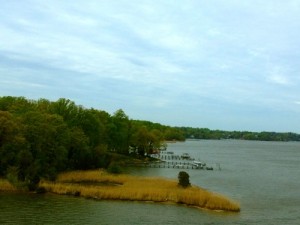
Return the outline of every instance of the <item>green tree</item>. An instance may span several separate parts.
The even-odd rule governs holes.
[[[0,98],[0,110],[10,112],[14,114],[21,114],[26,113],[29,111],[35,110],[34,109],[34,101],[27,100],[25,97],[17,97],[8,96]]]
[[[76,127],[80,127],[88,138],[89,138],[89,144],[92,148],[97,146],[100,143],[101,139],[101,124],[99,120],[93,111],[81,108],[76,118],[74,118],[74,122],[76,125]]]
[[[37,111],[45,113],[50,113],[51,107],[51,102],[49,100],[41,98],[42,99],[39,99],[36,103],[36,107]]]
[[[109,126],[109,130],[110,136],[109,145],[110,149],[119,153],[124,154],[128,154],[129,152],[129,147],[130,133],[131,125],[127,115],[126,115],[122,109],[118,109],[111,118],[111,122]]]
[[[181,141],[185,140],[185,139],[184,135],[182,131],[176,128],[173,128],[169,127],[164,133],[164,138],[167,140],[177,140]]]
[[[36,164],[39,169],[38,174],[39,176],[43,176],[47,178],[54,179],[57,172],[61,171],[66,169],[67,151],[67,147],[69,144],[70,139],[70,135],[69,130],[67,126],[64,122],[62,117],[58,115],[54,115],[36,112],[29,112],[22,117],[24,126],[24,136],[29,144],[29,149],[34,159]]]
[[[91,164],[92,156],[89,144],[89,140],[88,138],[82,130],[82,129],[76,127],[71,129],[70,134],[70,142],[68,150],[68,167],[71,169],[79,170],[80,169],[87,169],[91,167]]]
[[[140,126],[142,127],[135,127],[134,130],[135,130],[131,137],[131,145],[139,155],[144,156],[146,152],[147,153],[149,148],[150,136],[148,131],[146,127],[144,126]]]
[[[61,98],[55,102],[52,102],[49,107],[49,110],[51,114],[57,114],[61,116],[62,116],[63,119],[69,126],[76,125],[75,122],[77,118],[79,109],[81,107],[77,107],[74,102],[68,99],[62,98]]]
[[[190,186],[191,185],[189,179],[189,175],[188,173],[184,171],[180,171],[178,175],[178,181],[179,179],[178,185],[185,188]]]
[[[25,138],[22,135],[22,126],[18,120],[14,118],[14,117],[10,112],[0,111],[0,175],[4,176],[7,172],[7,170],[10,166],[14,166],[18,163],[17,162],[16,158],[19,151],[27,147],[27,143]]]
[[[140,125],[133,122],[132,128],[132,132],[130,144],[131,148],[133,148],[136,152],[142,156],[146,154],[151,154],[153,153],[161,147],[163,139],[163,137],[162,133],[158,130],[157,129],[151,130],[145,126]]]

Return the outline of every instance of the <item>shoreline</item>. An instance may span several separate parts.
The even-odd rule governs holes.
[[[210,210],[218,212],[240,212],[240,208],[239,204],[224,196],[217,193],[211,192],[200,187],[193,185],[187,188],[178,187],[177,181],[159,177],[143,177],[128,175],[116,175],[110,174],[102,170],[91,170],[89,171],[75,171],[63,173],[58,176],[55,182],[42,180],[39,185],[39,190],[55,194],[82,197],[89,199],[100,200],[110,200],[133,201],[157,203],[170,204],[176,204],[185,205],[190,207],[194,207],[205,210]],[[20,192],[6,180],[0,178],[0,191],[7,192]]]
[[[18,189],[8,182],[9,181],[3,178],[0,178],[0,192],[23,192],[19,190]]]
[[[57,194],[78,196],[98,200],[113,200],[136,201],[163,203],[181,204],[198,208],[218,211],[239,212],[240,208],[239,204],[222,195],[208,191],[200,187],[193,185],[187,188],[178,187],[176,180],[172,180],[163,178],[151,177],[142,177],[127,175],[115,175],[109,174],[103,171],[94,170],[92,171],[76,171],[64,173],[58,176],[56,182],[42,181],[41,180],[40,187],[45,189],[48,192]]]

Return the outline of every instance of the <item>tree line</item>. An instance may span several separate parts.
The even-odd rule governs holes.
[[[202,128],[182,127],[177,127],[184,135],[186,139],[213,139],[217,140],[226,139],[251,140],[266,141],[300,141],[300,134],[289,132],[282,133],[274,132],[260,132],[238,131],[229,131],[215,130],[211,130],[207,128]]]
[[[300,141],[300,135],[293,133],[285,133],[263,132],[259,133],[249,132],[210,130],[206,128],[173,127],[147,121],[135,120],[129,118],[121,108],[112,114],[92,108],[87,109],[68,99],[61,98],[56,101],[50,101],[46,99],[32,100],[21,97],[4,96],[0,98],[0,176],[6,176],[12,183],[34,189],[41,178],[53,180],[59,172],[69,170],[81,170],[97,168],[114,168],[116,162],[123,159],[142,158],[161,149],[166,148],[165,141],[183,141],[187,138],[202,139],[232,139],[278,141]]]
[[[164,147],[164,140],[184,140],[184,136],[180,130],[176,128],[146,121],[131,120],[122,109],[117,110],[113,115],[101,110],[97,110],[92,108],[88,109],[76,104],[71,100],[62,98],[55,101],[50,101],[46,99],[30,100],[23,97],[17,97],[5,96],[0,98],[0,176],[6,176],[12,183],[21,184],[34,190],[41,177],[54,180],[58,172],[69,170],[77,170],[97,168],[107,168],[111,165],[123,155],[128,156],[132,155],[142,157]]]

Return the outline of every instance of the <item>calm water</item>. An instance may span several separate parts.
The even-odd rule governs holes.
[[[175,154],[188,153],[195,158],[199,159],[216,168],[216,163],[220,164],[221,170],[208,171],[202,170],[186,170],[190,175],[191,183],[225,195],[239,202],[243,211],[239,213],[218,213],[179,205],[113,201],[98,201],[72,197],[52,195],[14,194],[0,193],[0,224],[174,224],[286,224],[300,224],[300,143],[292,142],[287,143],[275,142],[233,141],[202,141],[189,141],[182,143],[173,143],[168,145],[168,151],[174,151]],[[170,177],[176,179],[179,169],[139,168],[129,170],[129,172],[137,175]]]

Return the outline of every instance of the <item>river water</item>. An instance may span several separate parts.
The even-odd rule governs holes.
[[[112,201],[98,201],[81,198],[54,195],[16,194],[0,193],[0,224],[131,224],[181,224],[292,224],[300,224],[300,142],[266,142],[227,140],[216,141],[201,140],[172,143],[168,144],[168,151],[172,151],[176,154],[188,153],[193,157],[202,161],[214,167],[214,171],[186,169],[189,174],[191,183],[224,195],[240,203],[241,207],[241,213],[221,213],[173,204],[165,204],[134,202]],[[135,175],[168,177],[176,179],[179,169],[163,168],[128,168],[128,172]]]

